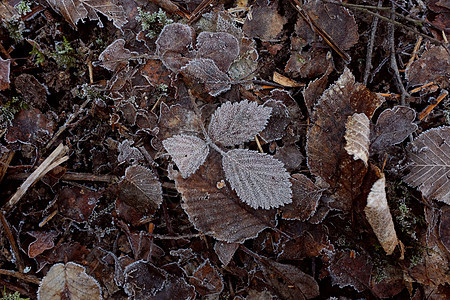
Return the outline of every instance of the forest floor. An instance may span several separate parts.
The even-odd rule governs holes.
[[[0,4],[0,284],[0,299],[373,299],[448,299],[450,292],[450,102],[449,98],[450,58],[447,37],[450,26],[449,1],[341,1],[254,0],[219,1],[121,0],[3,0]]]

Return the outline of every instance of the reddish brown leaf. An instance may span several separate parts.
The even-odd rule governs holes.
[[[153,59],[149,59],[144,65],[141,65],[140,69],[141,75],[145,77],[150,84],[155,87],[159,85],[164,84],[171,87],[171,78],[169,77],[171,73],[169,69],[167,69],[161,61]]]
[[[330,65],[332,65],[332,59],[331,54],[328,49],[315,49],[308,51],[293,51],[284,69],[287,73],[293,77],[312,78],[323,75],[328,70]]]
[[[315,107],[315,111],[313,116],[314,124],[308,132],[307,143],[308,165],[312,174],[320,177],[329,184],[335,200],[331,205],[335,208],[347,211],[351,208],[353,199],[361,193],[359,188],[366,173],[367,168],[361,160],[356,161],[344,150],[345,140],[345,125],[347,118],[355,113],[364,113],[370,119],[378,106],[383,102],[382,98],[371,92],[361,84],[355,83],[354,78],[350,70],[346,69],[337,82],[326,90]]]
[[[35,258],[38,265],[38,268],[36,272],[40,272],[47,264],[53,264],[59,262],[64,262],[68,260],[79,263],[83,262],[91,251],[91,249],[86,248],[86,246],[81,244],[77,242],[68,242],[57,246],[51,251],[45,252]]]
[[[442,208],[442,210],[439,228],[439,232],[440,240],[447,250],[449,253],[450,251],[450,206],[446,206]]]
[[[369,287],[372,269],[372,265],[369,260],[369,257],[364,253],[355,252],[354,258],[350,256],[350,251],[336,251],[333,255],[328,268],[333,284],[340,287],[351,286],[361,293]]]
[[[14,83],[17,91],[22,94],[24,100],[28,103],[32,103],[35,107],[42,108],[46,104],[47,100],[47,94],[48,92],[46,87],[37,80],[34,76],[29,74],[23,73],[18,76],[15,80]]]
[[[189,279],[189,283],[195,286],[196,292],[203,296],[217,294],[222,291],[224,286],[222,277],[220,274],[209,261],[208,259],[197,268]]]
[[[10,59],[4,60],[0,57],[0,90],[5,90],[9,88],[10,80]]]
[[[295,219],[305,221],[311,217],[314,213],[316,209],[323,190],[319,189],[312,181],[305,176],[301,174],[294,174],[291,179],[293,195],[293,203],[287,205],[281,209],[283,219]]]
[[[27,233],[35,238],[36,240],[31,243],[30,244],[28,248],[28,257],[33,258],[40,254],[46,250],[51,249],[54,247],[54,241],[58,233],[54,232],[47,232],[31,231],[27,232]]]
[[[185,59],[188,54],[189,50],[188,48],[192,45],[194,38],[194,31],[190,26],[178,23],[173,23],[165,26],[161,32],[156,42],[157,47],[156,50],[158,55],[160,56],[163,63],[169,70],[176,72],[190,60]]]
[[[288,145],[281,147],[277,148],[274,158],[277,159],[283,163],[285,167],[288,171],[293,171],[299,168],[304,159],[304,157],[299,148],[296,144],[290,144],[292,145]]]
[[[221,241],[241,243],[247,239],[255,237],[259,232],[268,227],[273,226],[275,211],[259,210],[254,209],[243,203],[230,188],[226,185],[219,189],[216,184],[225,179],[225,175],[221,165],[221,159],[220,154],[215,151],[208,156],[208,157],[203,165],[192,175],[187,179],[183,179],[179,172],[171,171],[171,176],[175,181],[177,189],[181,194],[183,200],[182,207],[188,215],[190,220],[198,230],[207,234],[211,235]]]
[[[249,16],[245,21],[243,26],[243,30],[248,37],[254,38],[258,38],[262,40],[273,40],[277,38],[280,34],[286,21],[284,17],[278,14],[275,8],[267,6],[262,7],[256,7],[251,10],[251,14]]]
[[[23,110],[17,114],[12,122],[12,126],[8,128],[8,132],[5,139],[8,143],[13,143],[18,141],[24,143],[28,143],[43,142],[50,137],[53,133],[53,122],[49,121],[46,116],[41,113],[41,111],[35,108],[30,108],[32,109]]]
[[[309,116],[313,116],[313,110],[314,106],[318,101],[323,92],[326,90],[328,82],[328,77],[333,70],[333,66],[329,66],[326,72],[321,77],[314,80],[310,82],[303,92],[303,95],[307,110],[308,110]]]
[[[90,190],[77,187],[64,187],[60,192],[58,198],[58,205],[60,213],[65,216],[78,222],[82,222],[87,221],[90,216],[95,208],[101,193]]]

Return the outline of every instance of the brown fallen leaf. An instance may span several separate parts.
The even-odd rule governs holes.
[[[283,27],[286,22],[285,18],[277,13],[276,7],[270,6],[258,6],[253,8],[246,19],[243,26],[243,30],[248,37],[254,38],[258,38],[265,41],[275,40],[279,36],[282,31]]]
[[[8,59],[5,60],[0,57],[0,90],[5,90],[9,88],[10,80],[10,62],[12,62]]]
[[[351,116],[349,116],[346,125],[346,132],[344,137],[346,141],[345,149],[349,155],[353,156],[354,160],[362,160],[367,167],[368,163],[369,156],[370,132],[370,121],[364,113],[356,113]]]
[[[223,290],[224,286],[223,280],[221,275],[216,269],[210,262],[207,258],[193,273],[189,279],[189,283],[195,287],[196,292],[202,296],[219,294]]]

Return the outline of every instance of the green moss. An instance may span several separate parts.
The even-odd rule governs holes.
[[[21,298],[21,296],[19,292],[15,292],[14,294],[8,293],[5,292],[5,288],[4,288],[3,292],[3,296],[0,299],[1,300],[29,300],[29,298]]]
[[[165,25],[173,23],[173,20],[168,18],[165,12],[161,9],[158,10],[158,12],[151,13],[142,11],[141,7],[137,7],[139,15],[136,18],[137,21],[141,23],[142,31],[146,32],[146,37],[153,38],[159,35]]]
[[[75,66],[77,61],[76,56],[76,52],[74,49],[65,37],[63,37],[63,41],[56,43],[55,48],[55,52],[51,53],[50,56],[55,60],[58,65],[67,68],[73,67]]]

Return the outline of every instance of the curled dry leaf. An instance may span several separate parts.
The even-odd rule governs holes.
[[[210,153],[204,164],[192,175],[188,179],[183,179],[180,173],[172,170],[168,173],[174,181],[175,180],[177,190],[181,193],[182,199],[182,206],[197,230],[201,231],[214,237],[219,240],[231,243],[242,243],[247,239],[256,237],[259,232],[274,225],[275,217],[275,211],[256,210],[242,203],[227,185],[217,189],[216,183],[226,178],[220,162],[220,154],[215,151]]]
[[[290,176],[281,162],[269,155],[245,149],[236,149],[226,152],[223,156],[222,162],[226,177],[230,183],[233,190],[235,190],[240,199],[247,204],[256,209],[261,208],[267,209],[279,207],[292,202],[291,182],[289,180]]]
[[[99,26],[103,28],[103,25],[98,14],[100,13],[106,16],[108,20],[112,20],[114,25],[119,29],[128,22],[122,6],[115,5],[113,0],[46,0],[49,4],[56,12],[60,13],[71,26],[76,29],[76,25],[80,20],[84,21],[84,19],[89,17],[90,20],[98,20]]]
[[[0,57],[0,90],[5,90],[9,88],[10,80],[10,61],[9,59],[5,60]]]
[[[251,12],[245,20],[243,27],[243,30],[248,37],[254,38],[258,38],[262,40],[275,40],[280,34],[286,21],[284,17],[277,13],[276,8],[271,7],[267,6],[261,7],[256,7],[251,10]],[[251,15],[251,18],[248,17]]]
[[[364,113],[356,113],[351,116],[349,116],[346,125],[346,132],[344,137],[346,141],[345,149],[349,155],[352,155],[355,160],[361,159],[367,167],[369,156],[369,147],[370,141],[369,137],[370,133],[370,121]]]
[[[212,96],[216,96],[230,89],[231,87],[231,81],[227,74],[221,71],[217,66],[212,59],[206,58],[197,58],[192,60],[187,64],[180,69],[180,73],[184,76],[185,80],[193,85],[204,86],[204,90]]]
[[[406,71],[406,78],[411,86],[422,85],[433,81],[439,83],[442,88],[450,88],[449,84],[450,80],[449,76],[450,64],[450,57],[446,49],[441,46],[431,46],[422,56],[420,59],[412,63],[410,67]]]
[[[201,139],[197,137],[189,135],[175,135],[170,138],[164,140],[163,145],[174,161],[182,174],[183,178],[188,178],[192,174],[203,164],[207,157],[209,152],[209,148],[207,144]]]
[[[442,126],[442,127],[431,129],[421,134],[412,142],[408,145],[407,153],[409,164],[408,166],[409,174],[402,178],[407,183],[418,188],[422,193],[424,197],[438,200],[450,205],[450,126]]]
[[[227,102],[219,107],[212,116],[208,129],[208,134],[213,141],[224,146],[231,146],[240,144],[254,139],[254,136],[264,129],[271,114],[272,108],[259,105],[255,102],[250,102],[247,100],[235,103]]]
[[[385,188],[386,182],[385,175],[381,173],[378,180],[375,181],[367,197],[367,204],[364,210],[368,221],[387,255],[391,255],[398,243],[398,239],[395,230],[394,225],[387,201]]]
[[[227,72],[233,62],[239,54],[239,44],[237,39],[232,35],[228,33],[222,32],[201,32],[197,38],[197,42],[196,46],[197,50],[197,57],[202,58],[208,58],[213,60],[218,68],[223,72]]]
[[[85,268],[82,266],[72,262],[64,264],[59,263],[52,266],[46,275],[42,280],[38,292],[38,299],[47,300],[60,300],[63,296],[69,299],[89,300],[102,299],[100,286],[95,279],[87,274]]]
[[[110,71],[117,71],[121,69],[127,65],[130,58],[138,54],[129,50],[125,48],[125,39],[118,39],[106,47],[106,49],[99,55],[99,59],[102,63],[103,67]]]
[[[308,131],[307,144],[308,165],[311,173],[323,179],[334,193],[333,197],[335,201],[329,204],[334,208],[346,211],[350,209],[352,202],[360,193],[360,187],[368,167],[360,160],[355,161],[344,149],[345,139],[345,125],[347,118],[355,113],[365,113],[369,120],[378,106],[383,102],[382,98],[371,92],[364,85],[356,83],[350,70],[346,68],[340,78],[324,92],[316,105],[313,116],[314,124]]]
[[[413,123],[417,113],[411,108],[404,106],[396,106],[391,109],[387,109],[382,112],[378,118],[376,124],[371,133],[371,140],[370,151],[377,153],[381,152],[393,145],[403,142],[409,135],[417,130],[417,125]]]
[[[27,232],[27,233],[35,238],[36,240],[31,243],[30,244],[28,248],[28,257],[33,258],[40,254],[46,250],[51,249],[54,247],[54,240],[57,236],[57,233],[52,231],[48,232],[31,231]]]
[[[162,193],[161,184],[158,178],[151,170],[139,165],[128,167],[125,172],[125,175],[119,183],[119,193],[118,197],[127,204],[136,208],[150,215],[154,214],[162,202]]]

